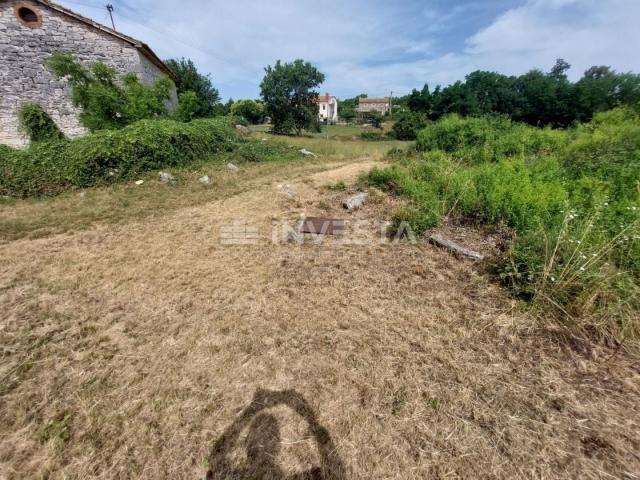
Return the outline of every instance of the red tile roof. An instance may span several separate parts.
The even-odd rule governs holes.
[[[335,98],[335,96],[331,95],[328,93],[327,94],[318,96],[317,101],[319,103],[324,102],[328,102],[332,99],[330,98]]]

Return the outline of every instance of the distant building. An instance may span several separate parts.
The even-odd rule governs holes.
[[[357,108],[357,113],[364,113],[368,112],[377,111],[384,114],[390,110],[391,101],[389,97],[379,98],[365,98],[359,97],[359,104]]]
[[[338,103],[336,97],[327,93],[324,95],[320,95],[317,100],[319,111],[319,119],[323,122],[334,123],[338,121]]]
[[[152,83],[165,75],[175,81],[175,75],[156,55],[148,46],[139,41],[80,15],[48,0],[0,0],[0,143],[21,146],[27,144],[27,139],[18,128],[18,108],[25,103],[37,103],[48,112],[61,130],[71,138],[87,133],[77,117],[81,111],[72,104],[70,90],[65,79],[56,79],[47,67],[47,61],[53,52],[60,51],[71,54],[83,64],[88,65],[97,62],[103,62],[121,74],[133,72],[146,84]],[[172,93],[171,108],[178,102],[174,89]]]

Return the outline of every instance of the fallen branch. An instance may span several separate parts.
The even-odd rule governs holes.
[[[444,248],[457,255],[473,259],[474,260],[481,260],[485,257],[479,253],[461,246],[452,241],[448,240],[437,234],[430,235],[429,241],[434,244],[440,247]]]

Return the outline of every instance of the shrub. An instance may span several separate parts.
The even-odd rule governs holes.
[[[168,115],[166,104],[169,99],[173,83],[169,78],[163,77],[151,85],[143,85],[135,74],[127,74],[117,79],[115,70],[101,63],[94,63],[89,70],[74,59],[73,55],[56,52],[49,59],[48,66],[55,76],[67,79],[72,89],[72,103],[82,108],[80,119],[81,123],[92,132],[103,129],[117,129],[140,120]]]
[[[401,140],[416,140],[418,131],[425,127],[426,123],[426,119],[421,115],[408,112],[404,112],[394,124],[391,131],[394,138]]]
[[[365,131],[360,133],[360,137],[362,140],[371,141],[378,141],[387,140],[388,138],[384,133],[380,132]]]
[[[516,231],[515,241],[495,266],[502,278],[519,295],[553,309],[567,324],[620,340],[626,337],[640,338],[640,123],[636,111],[625,109],[598,114],[593,122],[566,132],[535,128],[515,123],[503,118],[464,118],[448,116],[422,130],[418,136],[417,151],[396,158],[394,167],[369,172],[368,183],[408,198],[410,207],[395,212],[393,226],[407,220],[417,234],[437,224],[444,213],[470,216],[482,222],[507,225]]]
[[[64,136],[49,114],[40,106],[36,104],[25,104],[20,107],[18,111],[19,124],[20,130],[28,136],[31,142],[49,141],[62,140]]]
[[[175,113],[176,120],[187,122],[197,117],[201,108],[200,100],[195,92],[191,91],[187,91],[179,94],[179,103]]]
[[[419,151],[439,150],[452,154],[468,162],[477,164],[485,162],[496,161],[518,155],[543,155],[555,151],[567,141],[565,132],[559,131],[554,131],[550,129],[541,129],[511,122],[507,117],[471,117],[463,118],[454,114],[445,117],[439,121],[430,125],[419,132],[416,147]]]
[[[257,124],[261,122],[266,112],[262,103],[248,99],[236,101],[231,107],[231,114],[239,117],[243,117],[248,123]]]
[[[0,193],[21,196],[56,193],[71,186],[83,187],[131,177],[147,170],[184,165],[197,159],[203,159],[215,154],[230,152],[249,161],[266,160],[280,156],[285,152],[277,146],[268,145],[242,138],[225,121],[217,119],[197,119],[187,123],[170,120],[142,120],[117,131],[105,130],[70,141],[40,142],[25,150],[6,148],[0,149]]]

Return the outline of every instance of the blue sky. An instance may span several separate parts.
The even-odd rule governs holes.
[[[327,77],[321,91],[328,91],[342,98],[365,92],[371,96],[401,95],[428,82],[430,86],[445,85],[460,79],[473,70],[484,69],[510,74],[521,74],[533,68],[549,69],[559,56],[571,63],[570,78],[577,79],[588,66],[606,64],[620,71],[640,71],[640,29],[637,24],[640,17],[640,0],[324,0],[237,0],[233,1],[159,0],[112,0],[117,29],[149,44],[161,58],[191,57],[202,72],[209,73],[224,98],[257,98],[264,67],[280,59],[284,61],[302,58],[315,64]],[[103,0],[57,0],[63,5],[106,25],[109,21]]]

